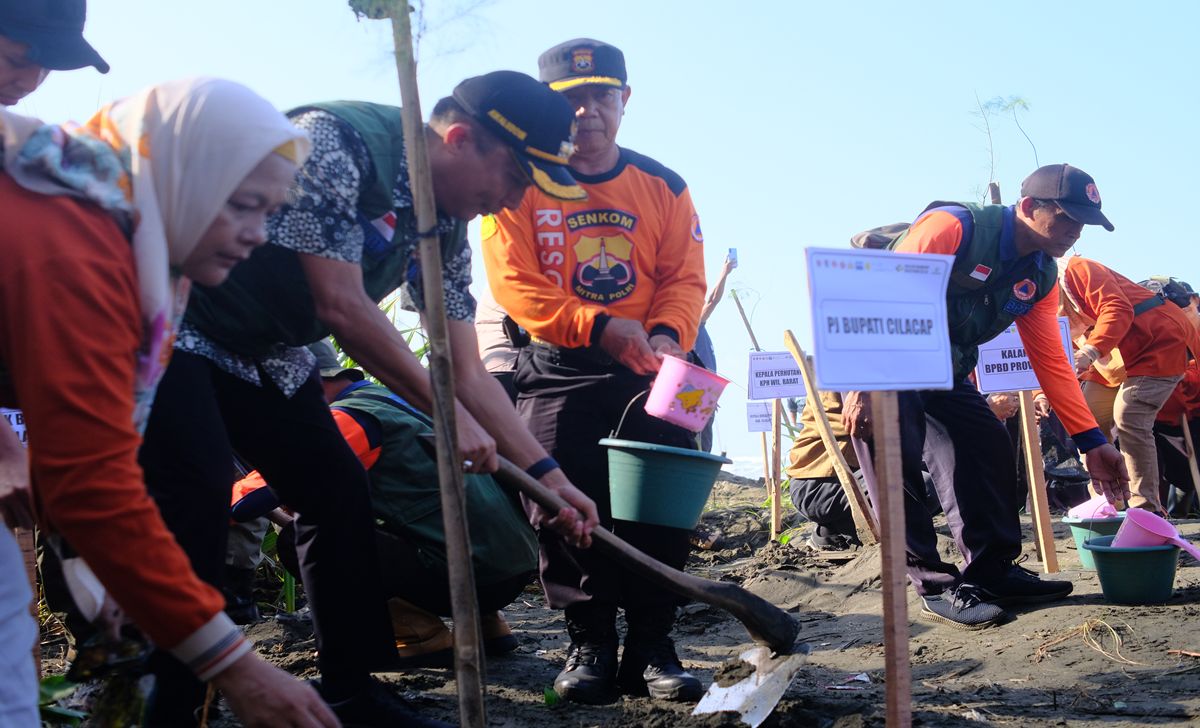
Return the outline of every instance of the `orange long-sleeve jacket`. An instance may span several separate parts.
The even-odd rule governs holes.
[[[147,493],[136,455],[142,441],[133,424],[135,355],[143,332],[131,245],[109,216],[92,205],[61,196],[46,196],[21,189],[9,176],[0,172],[0,248],[4,261],[0,268],[0,405],[20,407],[28,428],[32,484],[41,527],[62,535],[85,561],[121,607],[147,635],[207,680],[251,648],[241,632],[223,613],[224,600],[218,591],[199,579]]]
[[[1081,450],[1086,451],[1107,441],[1101,433],[1084,399],[1072,365],[1064,353],[1057,318],[1059,295],[1057,290],[1053,290],[1033,305],[1027,313],[1016,317],[1015,322],[1023,344],[1043,391],[1065,427]],[[908,234],[896,248],[897,252],[955,255],[962,243],[963,229],[961,221],[954,215],[945,211],[935,210],[919,218],[910,229]],[[1008,254],[1016,255],[1015,249]]]
[[[556,201],[532,186],[518,207],[484,219],[482,250],[491,289],[498,304],[534,337],[562,347],[577,348],[596,343],[597,320],[606,316],[640,320],[648,332],[673,334],[685,351],[693,347],[706,289],[703,262],[703,237],[690,194],[682,178],[653,160],[623,148],[616,169],[600,176],[574,175],[588,193],[588,200],[573,202]]]
[[[1114,347],[1120,349],[1127,376],[1169,377],[1182,374],[1187,367],[1190,351],[1200,355],[1200,338],[1184,312],[1175,304],[1168,302],[1134,316],[1134,306],[1155,296],[1152,292],[1096,261],[1075,255],[1067,261],[1061,279],[1067,306],[1072,306],[1087,319],[1095,322],[1087,338],[1086,345],[1094,347],[1100,356],[1108,355]]]

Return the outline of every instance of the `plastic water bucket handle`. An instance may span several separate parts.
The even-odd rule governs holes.
[[[626,406],[616,428],[610,432],[609,438],[618,439],[619,433],[630,409],[637,400],[642,397],[647,395],[651,390],[647,388],[633,397]]]

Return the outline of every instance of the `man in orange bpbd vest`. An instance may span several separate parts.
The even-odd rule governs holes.
[[[611,45],[582,38],[554,47],[539,58],[540,79],[562,93],[576,110],[578,133],[569,171],[589,195],[586,201],[564,201],[530,188],[520,206],[484,220],[482,237],[489,282],[497,301],[534,339],[519,355],[515,379],[519,412],[574,484],[595,500],[604,523],[644,552],[678,569],[685,565],[689,531],[611,519],[606,452],[596,442],[617,428],[628,403],[647,388],[664,354],[683,358],[694,344],[705,293],[702,235],[688,189],[679,176],[652,159],[616,145],[616,134],[630,96],[623,53]],[[566,665],[555,681],[555,691],[569,700],[594,704],[614,699],[614,688],[667,700],[696,700],[702,692],[700,682],[682,668],[669,636],[678,602],[671,593],[588,552],[574,549],[543,529],[541,536],[541,578],[550,606],[564,610],[571,639]],[[618,437],[695,450],[695,434],[650,416],[635,402],[629,407]],[[624,608],[629,631],[618,671],[615,621],[617,607]]]

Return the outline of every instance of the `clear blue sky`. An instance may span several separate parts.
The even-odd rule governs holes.
[[[1062,2],[961,3],[620,1],[577,3],[500,0],[480,5],[430,0],[431,28],[421,48],[420,84],[426,110],[464,77],[506,67],[536,75],[536,58],[546,47],[584,35],[614,43],[626,53],[633,93],[618,141],[674,168],[688,181],[703,222],[710,276],[714,276],[728,247],[738,247],[741,264],[731,282],[745,297],[763,347],[781,349],[784,328],[809,341],[803,246],[843,246],[851,234],[867,227],[910,219],[933,199],[974,199],[990,175],[985,139],[972,112],[978,98],[1020,96],[1031,104],[1021,121],[1037,145],[1041,163],[1070,162],[1094,175],[1116,233],[1089,227],[1077,249],[1134,278],[1168,272],[1200,283],[1188,197],[1196,191],[1199,48],[1194,37],[1200,7],[1190,3]],[[308,101],[345,98],[399,102],[387,24],[355,20],[343,0],[90,0],[88,37],[114,67],[106,77],[91,70],[53,74],[44,88],[16,109],[52,121],[86,118],[99,104],[157,81],[192,74],[219,75],[244,82],[284,108]],[[758,436],[745,433],[744,391],[735,385],[726,392],[717,421],[717,449],[727,449],[743,473],[760,473]],[[1009,200],[1034,165],[1033,153],[1010,120],[995,118],[996,178]],[[724,302],[710,321],[722,372],[744,386],[749,342],[732,302]]]

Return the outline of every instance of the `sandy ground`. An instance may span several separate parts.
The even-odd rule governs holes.
[[[1082,571],[1068,529],[1055,527],[1061,577],[1074,581],[1075,594],[1059,603],[1015,611],[1012,622],[972,634],[916,620],[920,602],[909,591],[914,724],[928,726],[1012,725],[1017,726],[1119,726],[1190,725],[1200,723],[1200,658],[1167,653],[1171,650],[1200,651],[1200,566],[1185,555],[1179,567],[1174,598],[1162,606],[1119,606],[1104,601],[1095,572]],[[842,728],[883,725],[884,672],[878,550],[820,555],[805,548],[801,534],[788,544],[766,543],[762,488],[735,478],[718,483],[702,522],[723,534],[711,550],[695,551],[688,570],[711,578],[736,581],[794,614],[812,654],[766,726],[812,726]],[[547,705],[544,694],[560,668],[567,643],[560,613],[546,609],[538,588],[530,587],[504,614],[521,641],[517,652],[487,664],[489,726],[556,728],[600,726],[736,726],[736,715],[690,717],[690,708],[626,697],[608,706]],[[674,633],[683,664],[708,685],[715,671],[752,644],[740,623],[714,608],[694,603],[685,608]],[[308,623],[269,619],[248,629],[261,654],[298,675],[315,676],[315,646]],[[425,714],[455,722],[457,702],[452,670],[420,669],[381,675]],[[1200,521],[1181,522],[1184,535],[1200,537]],[[1027,537],[1028,567],[1041,570]],[[864,672],[871,682],[845,680]],[[214,725],[237,725],[226,716]],[[955,550],[947,537],[943,544],[950,555]]]

